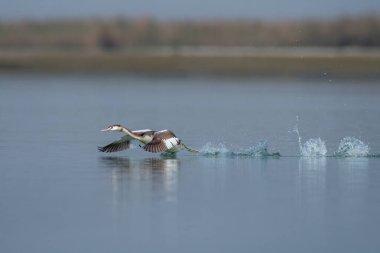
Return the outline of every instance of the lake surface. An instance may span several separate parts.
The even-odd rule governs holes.
[[[380,85],[374,81],[353,81],[331,80],[324,76],[319,80],[294,80],[224,79],[200,77],[141,77],[118,74],[55,74],[1,73],[0,78],[0,252],[275,252],[380,252],[380,212]],[[96,148],[120,138],[120,133],[105,133],[98,130],[115,123],[122,124],[132,129],[172,129],[187,145],[202,151],[199,155],[182,152],[175,158],[164,158],[159,155],[145,152],[136,145],[131,150],[108,154],[98,152]]]

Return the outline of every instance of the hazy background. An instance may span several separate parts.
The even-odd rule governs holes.
[[[232,1],[123,1],[119,0],[103,1],[75,0],[63,1],[48,1],[44,0],[28,1],[0,1],[0,71],[18,70],[61,71],[113,71],[138,74],[193,75],[265,76],[298,77],[321,77],[368,78],[372,79],[380,76],[378,68],[380,61],[380,1],[345,1],[341,0],[325,1],[309,1],[291,0],[278,2],[273,0],[265,1],[248,1],[242,0]]]
[[[111,17],[117,15],[133,17],[146,16],[162,19],[198,19],[221,18],[274,19],[294,19],[315,17],[320,18],[330,17],[338,15],[378,13],[380,9],[380,2],[375,0],[366,0],[362,1],[350,0],[323,0],[317,1],[295,0],[275,1],[277,0],[238,0],[232,1],[222,0],[218,1],[212,0],[166,0],[160,1],[138,0],[111,0],[107,1],[97,0],[68,0],[64,1],[54,0],[41,0],[25,1],[21,0],[7,1],[2,0],[0,3],[0,15],[1,19],[48,18],[77,17],[91,17],[95,16],[104,17]]]

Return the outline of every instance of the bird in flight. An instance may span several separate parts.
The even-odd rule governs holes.
[[[175,153],[183,149],[193,153],[198,153],[198,151],[190,148],[185,145],[172,131],[168,130],[154,131],[149,129],[141,130],[131,130],[119,124],[114,124],[100,131],[116,131],[126,133],[123,137],[107,145],[102,147],[98,147],[98,150],[102,152],[115,152],[125,150],[129,148],[131,144],[131,141],[135,140],[139,141],[144,144],[142,147],[145,151],[156,153]]]

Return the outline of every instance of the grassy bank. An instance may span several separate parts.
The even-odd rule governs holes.
[[[40,54],[0,54],[0,71],[38,71],[61,72],[120,72],[153,75],[207,75],[230,76],[287,77],[315,77],[338,78],[380,78],[380,57],[360,56],[312,56],[302,57],[289,55],[285,56],[249,56],[245,57],[225,56],[158,55],[140,54],[86,53],[46,53]]]

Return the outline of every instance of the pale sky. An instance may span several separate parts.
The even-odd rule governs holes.
[[[316,0],[312,1],[300,0],[190,0],[10,0],[0,0],[0,20],[37,18],[38,19],[70,17],[105,17],[124,16],[131,17],[150,16],[160,19],[195,19],[199,18],[206,19],[221,18],[274,19],[297,19],[311,17],[330,17],[338,15],[375,13],[380,13],[380,0]]]

